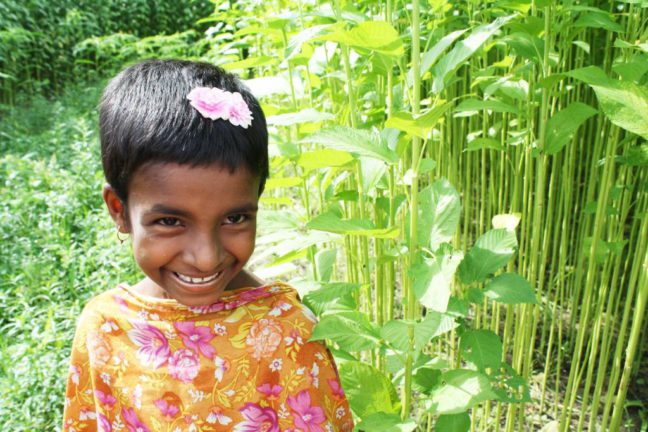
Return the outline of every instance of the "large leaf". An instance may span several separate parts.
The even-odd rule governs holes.
[[[378,412],[369,415],[363,419],[360,423],[355,426],[354,431],[388,432],[410,432],[416,430],[416,423],[411,419],[402,420],[399,414],[391,413]]]
[[[325,40],[337,42],[356,48],[372,50],[385,55],[395,57],[401,57],[404,53],[404,47],[398,31],[388,23],[383,21],[365,21],[360,23],[355,27],[347,30],[339,26],[334,32],[318,36],[315,40]]]
[[[446,247],[439,250],[435,255],[435,259],[427,259],[420,263],[413,266],[410,270],[413,280],[413,289],[416,296],[423,306],[432,310],[444,313],[447,309],[454,277],[456,270],[463,258],[463,252],[459,251],[453,251],[451,247]]]
[[[508,364],[502,363],[498,368],[488,375],[492,389],[498,395],[498,400],[502,402],[513,403],[531,402],[529,386],[526,380],[522,377]]]
[[[333,149],[320,149],[308,152],[304,152],[298,157],[297,164],[307,170],[319,169],[329,167],[338,167],[343,166],[354,160],[353,156],[350,153]]]
[[[500,365],[502,360],[502,343],[497,334],[489,330],[468,330],[461,335],[460,346],[462,353],[464,359],[474,364],[478,369],[483,370],[487,368],[494,369]]]
[[[307,108],[297,112],[286,113],[267,117],[267,125],[283,126],[287,126],[295,124],[313,122],[317,122],[335,119],[335,115],[328,113],[318,111],[312,108]]]
[[[341,234],[352,235],[365,236],[377,238],[396,238],[399,234],[398,228],[376,228],[371,221],[364,219],[343,219],[337,214],[331,211],[327,211],[311,219],[306,225],[307,228],[316,230]]]
[[[516,304],[529,303],[533,304],[537,303],[535,294],[529,282],[523,277],[514,273],[504,273],[491,280],[485,287],[485,295],[495,301],[505,304]]]
[[[441,102],[431,109],[424,113],[415,117],[410,112],[403,112],[397,113],[388,118],[384,127],[399,129],[413,136],[417,136],[424,139],[428,139],[434,127],[437,123],[453,104],[449,102]]]
[[[313,330],[310,340],[322,340],[329,339],[337,343],[342,350],[349,351],[361,351],[375,348],[379,344],[380,336],[377,329],[371,324],[363,313],[356,311],[337,311],[333,314],[322,317]]]
[[[545,153],[551,155],[558,153],[566,145],[570,142],[576,132],[585,121],[593,115],[597,114],[597,110],[587,105],[580,102],[574,102],[551,117],[547,124],[547,131],[546,140],[544,148]]]
[[[470,415],[465,412],[464,413],[454,414],[447,414],[439,416],[435,424],[435,431],[452,432],[467,432],[470,430],[471,422]]]
[[[571,71],[565,74],[582,81],[591,86],[596,94],[603,112],[612,123],[624,129],[648,139],[648,94],[648,89],[644,86],[638,85],[631,82],[614,80],[608,78],[602,69],[594,66],[584,68]]]
[[[468,284],[475,282],[482,282],[489,276],[507,264],[513,256],[517,245],[517,240],[514,232],[503,229],[495,229],[488,231],[479,238],[475,244],[464,258],[459,267],[459,277],[463,283]]]
[[[410,351],[410,331],[412,335],[413,340],[415,323],[411,321],[399,320],[391,320],[384,324],[380,331],[381,336],[395,348],[398,350],[405,352]]]
[[[432,74],[434,77],[432,88],[433,93],[439,93],[445,86],[445,80],[448,75],[454,71],[466,60],[471,56],[494,34],[504,25],[513,19],[517,15],[508,15],[510,16],[499,17],[492,23],[480,26],[473,30],[469,36],[457,43],[451,51],[439,60],[437,64],[432,69]]]
[[[434,414],[455,414],[464,412],[484,401],[496,399],[497,395],[493,391],[487,376],[477,371],[462,369],[454,369],[443,374],[441,379],[443,384],[433,391],[432,397],[427,406],[427,410]]]
[[[450,33],[441,38],[432,48],[421,55],[420,70],[421,78],[435,64],[441,54],[455,41],[469,29],[461,29]],[[410,70],[407,77],[408,82],[410,86],[413,81],[413,75],[411,70]]]
[[[351,308],[355,308],[356,304],[353,295],[360,288],[360,284],[342,283],[328,283],[323,285],[320,289],[310,291],[304,296],[303,301],[315,314],[319,316],[324,312],[336,305],[342,305]]]
[[[443,178],[441,178],[419,192],[419,211],[417,235],[418,244],[435,252],[441,244],[449,241],[453,238],[460,220],[461,206],[459,194],[449,181]]]
[[[347,361],[339,366],[340,379],[351,408],[356,415],[362,419],[366,418],[370,415],[378,412],[391,413],[398,413],[400,406],[399,399],[395,389],[388,377],[372,366],[361,362]]]
[[[388,147],[386,141],[378,135],[365,130],[351,128],[351,127],[338,126],[317,132],[306,137],[301,142],[305,142],[318,144],[326,148],[331,148],[358,154],[364,156],[381,160],[390,164],[396,164],[399,160],[398,155]]]
[[[420,322],[415,325],[414,332],[415,349],[418,351],[422,350],[430,340],[448,332],[458,327],[460,325],[455,322],[454,318],[448,315],[430,310],[428,310],[425,317]]]

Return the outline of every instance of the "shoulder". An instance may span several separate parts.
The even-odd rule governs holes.
[[[119,309],[121,289],[117,287],[98,294],[88,300],[82,310],[77,323],[77,329],[89,329],[101,326],[106,316],[114,315],[115,311]]]

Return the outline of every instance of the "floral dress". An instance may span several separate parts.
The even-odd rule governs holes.
[[[194,431],[276,432],[283,431],[298,432],[351,431],[353,427],[350,411],[331,355],[320,342],[308,342],[316,318],[299,300],[296,291],[286,284],[278,282],[266,286],[228,291],[217,303],[203,307],[188,307],[172,299],[159,299],[141,296],[123,284],[90,300],[82,313],[73,344],[64,411],[64,432],[81,431],[175,432]]]

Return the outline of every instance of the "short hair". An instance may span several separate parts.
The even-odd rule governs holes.
[[[122,201],[126,203],[129,183],[137,169],[148,163],[174,163],[204,166],[216,163],[233,171],[242,166],[248,168],[252,174],[260,176],[260,194],[268,176],[268,135],[265,117],[257,100],[237,77],[216,66],[205,63],[179,60],[148,60],[126,68],[110,81],[103,95],[99,106],[101,153],[103,169],[107,181]],[[190,105],[187,95],[194,87],[214,87],[231,92],[239,92],[252,113],[252,124],[246,128],[236,126],[225,120],[212,120],[204,117]]]

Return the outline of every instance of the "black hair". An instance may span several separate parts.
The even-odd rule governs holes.
[[[126,68],[110,81],[103,95],[99,106],[101,153],[103,169],[107,181],[122,201],[126,203],[129,183],[136,170],[146,164],[158,162],[204,166],[217,163],[233,171],[243,165],[260,178],[260,194],[268,176],[268,135],[265,117],[257,100],[237,77],[216,66],[205,63],[177,60],[149,60]],[[225,120],[212,120],[204,117],[190,105],[187,95],[194,87],[214,87],[231,92],[240,92],[252,113],[252,124],[246,128],[236,126]]]

